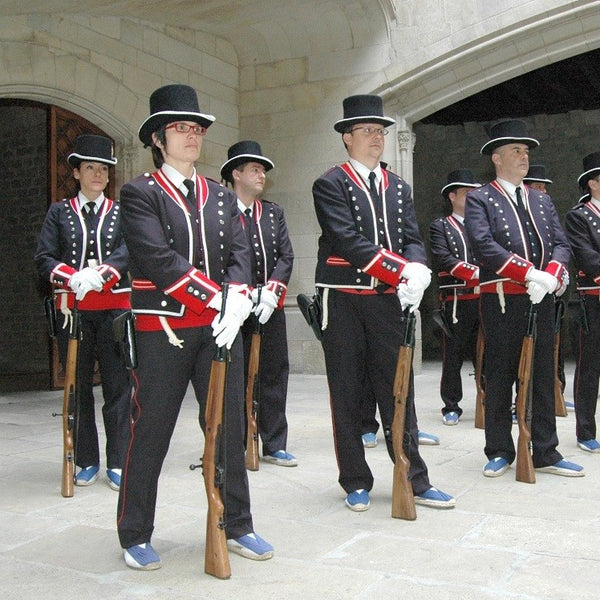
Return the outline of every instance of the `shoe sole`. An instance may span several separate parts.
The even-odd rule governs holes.
[[[267,463],[272,464],[279,466],[290,467],[296,467],[298,464],[296,460],[285,460],[263,456],[262,461]]]
[[[377,442],[369,442],[367,443],[363,443],[363,446],[366,448],[374,448],[378,446]]]
[[[154,570],[160,569],[162,566],[161,561],[149,563],[146,565],[142,565],[137,562],[127,551],[124,551],[124,557],[126,565],[131,568],[137,570],[149,571]]]
[[[440,442],[438,441],[426,439],[419,438],[418,442],[420,446],[421,445],[429,445],[433,446],[436,445],[440,445]]]
[[[486,477],[494,478],[495,477],[499,477],[503,475],[508,469],[510,465],[507,465],[496,471],[488,470],[483,470],[483,475]]]
[[[98,474],[95,475],[95,476],[88,480],[81,480],[76,477],[74,482],[76,486],[83,487],[92,485],[97,481],[98,477]]]
[[[370,501],[369,504],[358,504],[352,505],[345,501],[345,505],[351,510],[355,512],[363,512],[368,510],[370,506]]]
[[[261,555],[259,555],[254,552],[235,542],[231,540],[228,540],[227,543],[228,550],[237,554],[245,558],[257,561],[262,561],[267,560],[273,557],[275,551],[268,551]]]
[[[458,425],[459,421],[447,421],[443,420],[443,424],[447,426],[454,426]]]
[[[434,508],[443,509],[454,508],[456,504],[455,498],[451,500],[445,501],[439,501],[430,499],[426,499],[416,496],[415,495],[414,500],[415,504],[429,507]]]
[[[587,448],[587,447],[583,445],[578,443],[578,447],[582,450],[589,453],[600,453],[600,448],[594,449]]]
[[[543,472],[555,475],[567,477],[581,477],[585,476],[585,471],[575,471],[568,469],[559,468],[552,466],[545,466],[547,467],[536,468],[535,470],[539,472]]]
[[[112,480],[108,479],[107,482],[108,486],[113,490],[115,491],[119,491],[120,490],[120,486],[113,482]]]

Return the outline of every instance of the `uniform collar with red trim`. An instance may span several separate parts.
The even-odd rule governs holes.
[[[359,173],[355,167],[356,161],[351,162],[349,161],[339,166],[353,181],[357,185],[366,193],[369,194],[368,175],[370,171],[367,167],[361,164],[366,173],[366,179]],[[382,189],[385,191],[388,186],[388,175],[387,171],[379,166],[376,166],[375,173],[379,169],[381,177],[380,194]]]

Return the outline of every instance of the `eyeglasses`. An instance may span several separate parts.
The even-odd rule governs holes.
[[[199,125],[191,125],[181,122],[177,122],[166,126],[165,129],[175,129],[179,133],[189,133],[191,129],[194,134],[201,136],[205,136],[207,131],[206,127]]]
[[[356,127],[349,131],[351,134],[358,130],[361,130],[365,136],[384,136],[388,135],[389,131],[387,129],[367,126],[368,127]]]

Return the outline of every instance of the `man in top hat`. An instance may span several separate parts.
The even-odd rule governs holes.
[[[150,97],[150,115],[139,128],[139,137],[143,144],[151,147],[156,171],[139,176],[121,188],[121,198],[132,279],[132,308],[136,315],[136,333],[138,360],[132,404],[131,442],[127,454],[118,506],[118,530],[126,564],[135,569],[149,570],[161,567],[160,558],[151,545],[159,475],[188,385],[192,384],[199,407],[199,420],[203,429],[211,365],[217,346],[230,349],[224,403],[226,480],[223,495],[225,507],[225,528],[229,549],[251,559],[264,560],[273,556],[273,547],[254,533],[244,452],[244,428],[243,349],[238,330],[253,308],[248,289],[250,279],[250,251],[241,225],[235,195],[225,187],[200,175],[193,166],[199,158],[204,135],[216,118],[200,111],[195,90],[187,85],[173,84],[156,89]],[[229,283],[226,305],[222,311],[222,286]]]
[[[245,231],[252,250],[251,279],[254,318],[248,318],[242,328],[245,362],[245,381],[247,385],[251,342],[257,319],[261,332],[261,343],[257,392],[258,410],[258,427],[262,445],[262,460],[276,465],[290,467],[297,466],[297,458],[286,451],[288,430],[286,408],[289,367],[285,313],[283,309],[287,288],[292,271],[294,255],[282,207],[262,198],[267,174],[274,166],[273,162],[263,154],[260,146],[256,141],[249,140],[236,143],[228,149],[228,159],[221,168],[221,178],[233,186]]]
[[[597,440],[595,417],[600,375],[600,357],[597,349],[600,344],[600,228],[598,224],[600,217],[600,152],[593,152],[583,159],[583,172],[578,179],[578,183],[584,193],[578,204],[567,212],[565,220],[565,229],[572,249],[575,269],[577,274],[576,280],[583,313],[578,326],[578,337],[574,383],[574,400],[576,420],[576,434],[578,447],[585,451],[595,453],[600,452],[600,444]]]
[[[547,193],[547,184],[551,184],[554,182],[546,177],[545,166],[541,164],[537,164],[535,165],[530,165],[528,172],[523,179],[523,183],[525,183],[532,188],[542,192]]]
[[[61,364],[65,367],[72,311],[76,307],[80,314],[81,339],[78,352],[78,385],[79,391],[78,424],[75,434],[76,464],[81,467],[75,478],[75,485],[84,486],[94,484],[99,475],[100,455],[93,394],[94,363],[98,360],[104,401],[102,410],[106,439],[106,470],[108,485],[115,490],[119,489],[127,442],[130,387],[129,375],[113,341],[113,320],[130,307],[130,287],[128,275],[128,254],[123,235],[121,206],[104,195],[110,168],[116,164],[111,139],[98,135],[81,135],[76,139],[74,151],[66,157],[78,186],[77,195],[51,205],[44,221],[35,255],[35,261],[40,277],[53,285],[58,324],[57,340]]]
[[[398,355],[406,322],[403,311],[417,309],[431,277],[426,261],[426,252],[419,232],[409,184],[380,165],[387,129],[395,120],[383,115],[382,98],[374,95],[355,95],[343,100],[344,118],[335,123],[334,128],[341,135],[350,159],[331,169],[315,181],[312,189],[316,213],[321,229],[316,270],[316,284],[323,301],[323,345],[329,390],[340,484],[346,494],[346,506],[355,512],[369,509],[373,476],[366,461],[361,432],[361,410],[365,381],[369,382],[376,397],[389,455],[394,458],[391,433],[394,408],[393,385]],[[410,462],[410,477],[416,503],[442,508],[454,507],[455,499],[430,485],[426,464],[418,452],[418,431],[412,377],[406,416],[405,452]]]
[[[520,352],[527,322],[530,302],[537,312],[537,334],[533,364],[533,387],[531,430],[534,467],[540,471],[566,476],[580,476],[584,474],[581,466],[564,460],[556,448],[558,444],[554,406],[553,377],[554,295],[563,293],[568,283],[567,267],[570,256],[570,248],[551,199],[547,194],[522,185],[529,166],[529,151],[540,143],[528,135],[525,123],[520,120],[506,120],[493,125],[490,130],[490,140],[483,145],[481,153],[490,157],[496,172],[496,178],[488,184],[467,192],[465,219],[467,235],[480,267],[480,311],[487,350],[484,367],[486,387],[485,433],[485,450],[488,460],[482,471],[485,476],[496,477],[506,472],[516,455],[511,432],[512,422],[511,411],[512,389],[517,379]]]
[[[448,174],[447,183],[441,190],[442,197],[449,203],[451,214],[433,221],[430,226],[430,248],[436,264],[441,306],[441,317],[445,325],[442,331],[442,372],[440,384],[440,393],[444,405],[441,410],[443,423],[450,426],[457,425],[463,412],[459,404],[463,395],[461,369],[465,358],[469,356],[474,361],[479,322],[479,268],[473,255],[465,230],[464,220],[466,195],[469,190],[478,188],[481,184],[476,182],[471,169],[458,169]]]

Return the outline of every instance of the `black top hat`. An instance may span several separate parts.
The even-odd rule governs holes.
[[[344,119],[337,121],[334,125],[334,129],[341,134],[347,131],[355,124],[367,122],[371,123],[379,123],[387,127],[394,124],[396,120],[383,116],[383,102],[380,96],[374,95],[356,95],[345,98],[343,102]]]
[[[552,184],[552,180],[547,178],[545,172],[545,166],[540,164],[536,165],[530,165],[527,175],[523,178],[523,182],[527,183],[534,182],[538,182]]]
[[[150,110],[150,115],[140,126],[138,134],[140,140],[147,146],[152,145],[152,133],[164,125],[176,121],[190,121],[195,122],[207,128],[215,121],[215,116],[201,113],[199,109],[197,94],[195,90],[189,86],[180,84],[173,84],[160,87],[152,93],[149,100]]]
[[[476,188],[481,187],[480,183],[475,182],[473,172],[469,169],[464,168],[455,170],[449,173],[447,177],[447,184],[442,188],[441,193],[444,198],[448,198],[448,194],[455,189],[463,187]]]
[[[106,137],[97,135],[86,135],[77,136],[75,143],[75,147],[72,153],[68,155],[67,160],[72,167],[78,168],[82,161],[98,162],[113,165],[117,165],[117,159],[114,155],[113,141]]]
[[[530,149],[539,146],[539,142],[535,139],[528,136],[525,122],[521,120],[515,119],[513,120],[506,120],[500,121],[492,125],[489,130],[490,140],[482,146],[480,153],[483,154],[491,155],[496,148],[511,143],[521,143],[527,145]]]
[[[584,189],[590,179],[594,177],[600,173],[600,152],[595,152],[587,155],[583,160],[583,166],[584,172],[579,176],[578,181],[579,186]]]
[[[228,160],[222,166],[220,172],[222,180],[231,181],[231,173],[236,167],[244,163],[251,162],[257,162],[264,166],[266,171],[270,170],[274,167],[274,163],[269,159],[263,155],[260,144],[251,140],[237,142],[228,148]]]

